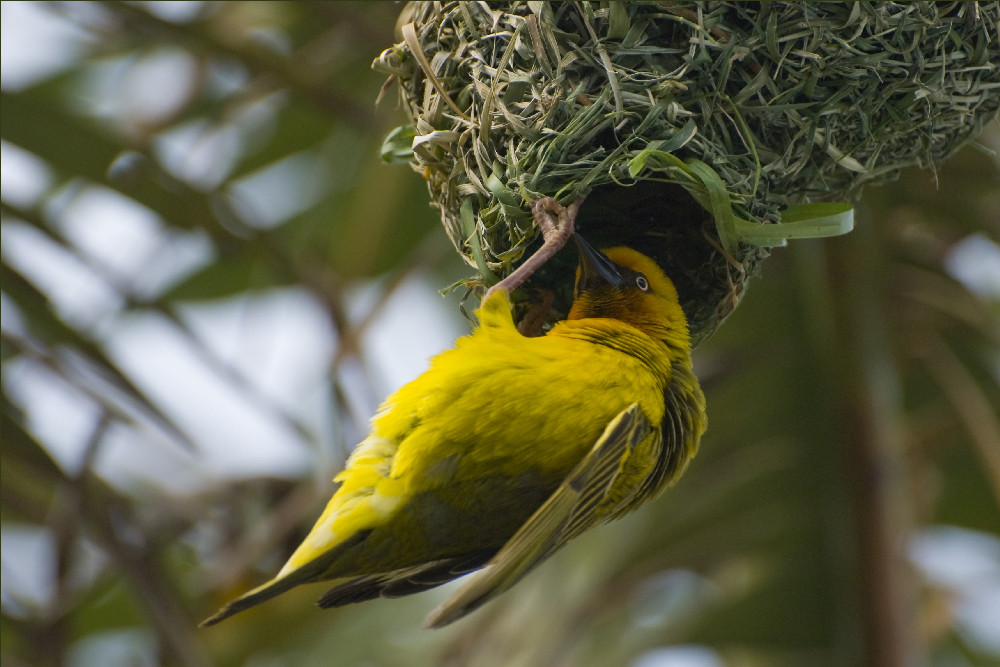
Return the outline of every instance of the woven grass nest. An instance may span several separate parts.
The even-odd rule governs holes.
[[[531,202],[550,195],[565,205],[586,194],[576,229],[597,246],[629,244],[657,260],[677,285],[696,345],[708,337],[733,309],[769,249],[788,238],[829,235],[851,229],[850,207],[846,203],[866,184],[888,180],[906,166],[934,166],[975,135],[1000,107],[1000,2],[741,3],[737,2],[419,2],[408,4],[399,17],[403,41],[384,52],[373,66],[396,79],[413,124],[396,129],[386,142],[386,159],[409,162],[423,175],[450,239],[479,275],[469,283],[492,284],[540,243],[531,216]],[[553,320],[563,316],[569,304],[575,253],[567,251],[556,256],[519,291],[520,305],[554,299]]]

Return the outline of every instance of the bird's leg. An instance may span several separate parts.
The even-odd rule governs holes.
[[[542,329],[548,318],[556,295],[550,290],[541,290],[541,302],[532,304],[517,324],[517,330],[523,335],[527,337],[536,337],[541,335]]]
[[[489,289],[486,295],[486,299],[496,290],[502,288],[510,292],[518,287],[565,245],[575,231],[575,219],[585,197],[579,197],[566,208],[553,198],[547,197],[537,200],[532,207],[533,219],[541,231],[544,241],[542,246],[509,275]]]

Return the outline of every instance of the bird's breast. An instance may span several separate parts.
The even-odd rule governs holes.
[[[436,359],[426,377],[431,398],[426,398],[417,425],[402,444],[393,467],[397,472],[412,465],[431,473],[444,469],[453,480],[501,470],[517,475],[527,467],[544,471],[567,472],[588,452],[609,422],[630,404],[639,403],[653,425],[658,425],[663,417],[663,391],[668,371],[650,364],[641,356],[584,338],[553,335],[528,339],[515,332],[509,336],[492,335],[485,341],[470,335],[460,346]],[[447,467],[437,462],[448,458]]]

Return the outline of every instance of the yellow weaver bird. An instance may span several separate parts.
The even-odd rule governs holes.
[[[233,601],[202,623],[208,626],[306,582],[333,581],[333,586],[318,602],[325,608],[382,597],[397,597],[426,590],[482,567],[459,591],[428,616],[425,625],[437,628],[456,620],[511,587],[528,572],[584,530],[627,513],[654,496],[679,475],[696,450],[706,425],[704,397],[692,369],[688,327],[672,282],[653,260],[628,247],[598,251],[575,235],[581,258],[571,312],[542,337],[524,337],[515,327],[506,289],[491,290],[477,312],[479,327],[436,358],[424,374],[388,398],[373,419],[371,434],[357,446],[336,481],[341,483],[314,527],[274,578]]]

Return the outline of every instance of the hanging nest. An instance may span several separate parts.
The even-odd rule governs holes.
[[[829,235],[850,230],[850,206],[818,203],[850,200],[866,184],[888,180],[908,166],[935,166],[978,132],[1000,107],[1000,2],[911,3],[573,2],[410,2],[400,17],[402,42],[384,52],[374,66],[396,78],[413,125],[397,129],[386,142],[386,159],[410,162],[425,179],[454,247],[479,271],[478,282],[492,284],[538,244],[530,211],[533,200],[552,195],[565,205],[586,194],[577,229],[595,245],[631,245],[657,260],[676,283],[696,344],[707,338],[733,309],[770,248],[792,237]],[[554,319],[567,312],[576,256],[566,251],[550,262],[519,292],[528,302],[554,296]]]

